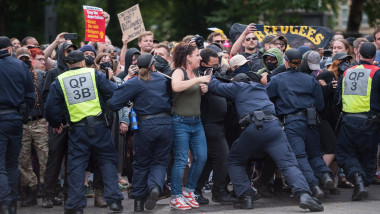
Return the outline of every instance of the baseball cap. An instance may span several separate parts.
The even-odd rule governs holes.
[[[15,54],[16,54],[16,56],[19,60],[21,57],[25,57],[23,56],[30,58],[30,53],[28,48],[22,47],[18,49]]]
[[[310,53],[308,55],[307,59],[307,63],[310,69],[314,71],[316,70],[320,70],[320,56],[318,52],[316,51],[310,51]]]
[[[222,49],[218,46],[215,44],[213,44],[208,46],[205,48],[209,48],[217,52],[217,53],[220,58],[223,54]]]
[[[65,50],[69,48],[69,47],[73,47],[75,51],[76,50],[79,48],[75,45],[76,44],[66,42],[64,43],[63,44],[63,49]]]
[[[240,73],[236,75],[233,79],[234,82],[242,82],[249,83],[250,79],[247,75],[243,73]]]
[[[269,34],[271,35],[266,35],[261,42],[263,45],[266,44],[273,42],[277,40],[281,40],[285,37],[281,36],[278,36],[274,34]]]
[[[301,63],[302,58],[302,54],[299,50],[295,49],[290,49],[285,52],[285,57],[284,55],[285,60],[293,64],[298,65]]]
[[[333,57],[332,55],[332,62],[334,62],[336,60],[340,60],[348,58],[348,59],[352,59],[353,57],[349,55],[346,55],[348,54],[341,52],[336,53]]]
[[[138,56],[137,61],[137,66],[140,68],[148,68],[154,64],[155,60],[152,54],[148,53],[144,53],[146,54],[140,54],[142,55]]]
[[[376,53],[376,48],[374,44],[370,42],[366,42],[362,43],[362,44],[360,48],[360,51],[359,52],[361,56],[362,57],[366,59],[373,59],[371,58],[375,57]]]
[[[247,63],[248,62],[250,61],[248,60],[242,55],[238,54],[239,55],[236,55],[230,59],[230,64],[231,68],[235,67],[236,66],[241,66]]]
[[[325,66],[331,65],[332,63],[332,58],[328,58],[325,63]]]
[[[71,64],[72,64],[83,61],[84,59],[85,61],[85,58],[83,52],[82,52],[78,50],[73,50],[75,51],[71,51],[67,56],[66,59],[66,63]]]
[[[9,38],[5,36],[0,36],[0,49],[2,49],[12,46],[11,42]]]

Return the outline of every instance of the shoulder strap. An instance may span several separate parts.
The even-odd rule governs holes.
[[[187,74],[186,70],[182,69],[184,68],[179,67],[179,69],[181,69],[184,75],[184,80],[189,80],[189,78]]]

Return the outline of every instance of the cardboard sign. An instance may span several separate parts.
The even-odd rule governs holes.
[[[85,41],[100,42],[105,42],[105,19],[103,16],[103,11],[101,8],[83,5],[84,12],[85,18]]]
[[[137,4],[132,7],[118,14],[118,17],[123,35],[125,35],[129,36],[129,40],[127,41],[130,41],[138,37],[141,33],[145,32],[145,29],[143,21],[138,4]]]
[[[313,44],[316,49],[328,47],[329,43],[333,36],[332,32],[324,27],[316,26],[268,26],[264,25],[262,31],[255,31],[254,33],[260,42],[261,42],[263,38],[267,35],[272,34],[276,34],[278,33],[283,35],[287,38],[288,42],[288,48],[296,48],[303,45],[305,42],[309,42]],[[229,33],[230,37],[233,43],[239,38],[240,34],[244,31],[247,26],[242,24],[235,23],[232,26]]]

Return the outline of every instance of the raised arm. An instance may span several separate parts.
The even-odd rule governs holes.
[[[48,70],[49,70],[54,67],[54,59],[53,61],[50,57],[54,49],[60,44],[66,41],[64,37],[64,35],[68,32],[63,32],[59,34],[58,34],[56,38],[53,43],[52,43],[43,51],[45,59],[45,69]]]
[[[253,33],[256,29],[255,24],[253,23],[252,23],[246,27],[246,28],[235,42],[232,47],[230,52],[231,56],[237,55],[242,46],[242,44],[245,38],[249,33]]]

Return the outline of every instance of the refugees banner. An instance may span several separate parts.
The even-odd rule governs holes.
[[[105,20],[103,16],[103,10],[100,8],[91,6],[87,6],[83,5],[84,12],[85,18],[85,41],[100,42],[105,42]]]
[[[268,26],[264,25],[263,31],[256,31],[254,32],[259,41],[261,42],[263,38],[267,35],[272,34],[281,34],[285,36],[288,41],[288,48],[296,48],[303,45],[308,42],[312,43],[316,49],[321,48],[325,48],[329,46],[329,43],[333,36],[332,32],[326,28],[318,26]],[[247,25],[240,24],[235,22],[230,29],[229,35],[232,42],[234,43],[245,29]]]
[[[118,14],[118,17],[123,35],[127,35],[129,37],[128,41],[130,41],[138,37],[141,33],[145,32],[145,29],[141,13],[138,4],[137,4],[132,7]]]

